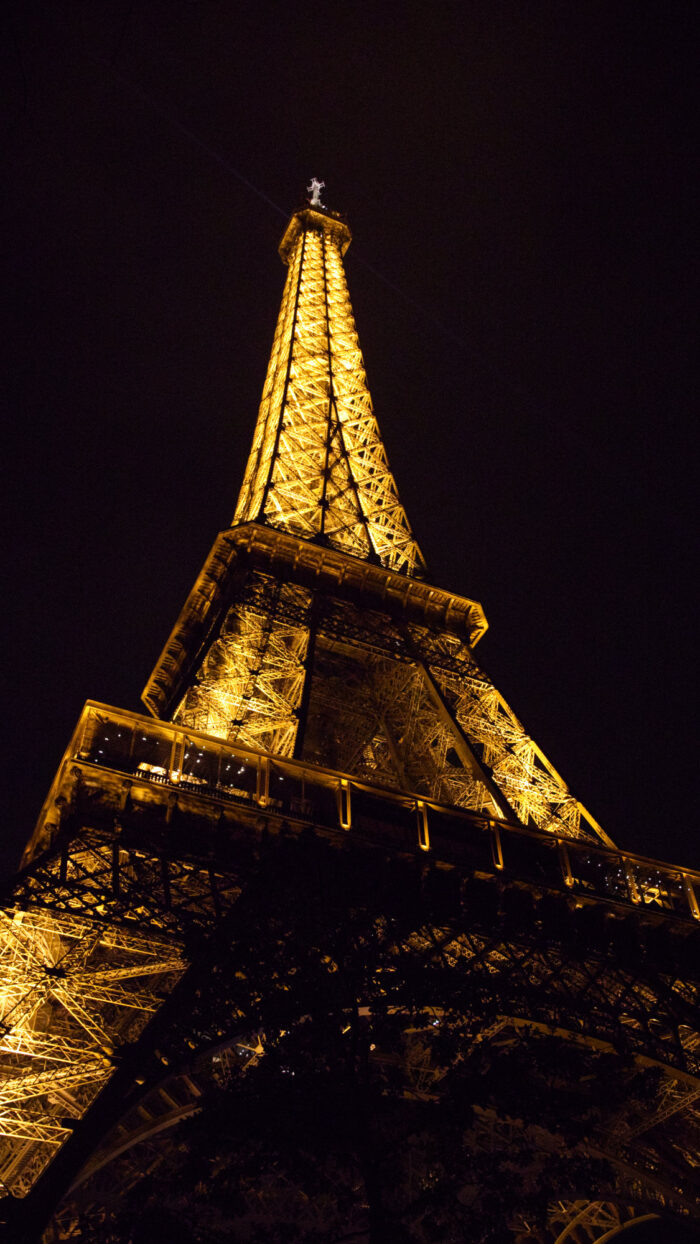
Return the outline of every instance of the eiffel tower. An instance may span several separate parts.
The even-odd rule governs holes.
[[[487,626],[481,605],[432,584],[392,476],[370,398],[342,262],[352,237],[344,217],[323,207],[315,180],[308,201],[293,214],[279,246],[287,275],[253,442],[232,525],[218,535],[143,693],[148,716],[90,701],[83,709],[1,911],[3,974],[0,1017],[0,1213],[8,1240],[73,1239],[81,1220],[166,1160],[182,1122],[277,1059],[287,1040],[315,1032],[314,996],[335,1049],[355,1041],[376,1102],[412,1112],[449,1106],[475,1057],[491,1087],[459,1123],[455,1170],[464,1169],[455,1204],[462,1213],[497,1162],[528,1153],[529,1171],[562,1168],[561,1186],[546,1184],[538,1218],[527,1197],[508,1208],[513,1240],[593,1242],[661,1215],[698,1216],[700,1115],[700,875],[618,850],[526,731],[473,654]],[[348,1220],[357,1240],[398,1239],[387,1224],[420,1202],[440,1163],[415,1144],[406,1159],[401,1123],[393,1134],[406,1195],[397,1209],[365,1163]],[[607,1086],[580,1135],[562,1132],[562,1085],[583,1072]],[[528,1069],[539,1096],[524,1107],[513,1085],[502,1102],[486,1067]],[[240,1212],[250,1226],[260,1212],[259,1188],[249,1187]],[[355,980],[351,998],[339,991],[339,978]],[[568,1109],[583,1111],[586,1091]]]

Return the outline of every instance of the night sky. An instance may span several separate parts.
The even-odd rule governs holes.
[[[347,213],[355,237],[345,265],[374,403],[400,493],[436,583],[482,601],[491,627],[477,654],[537,742],[617,843],[629,849],[700,867],[696,806],[693,675],[696,651],[691,339],[693,262],[691,117],[697,62],[692,46],[694,4],[475,2],[371,5],[103,2],[22,3],[1,20],[7,194],[0,246],[8,273],[3,394],[8,491],[4,738],[3,863],[14,867],[86,697],[137,710],[142,688],[217,531],[230,523],[254,426],[284,279],[276,244],[311,175],[327,181],[326,204]]]

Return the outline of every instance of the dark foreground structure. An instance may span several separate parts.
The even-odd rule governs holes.
[[[342,265],[351,234],[343,218],[323,207],[314,182],[309,203],[293,215],[279,249],[288,273],[250,458],[232,526],[218,536],[143,694],[149,716],[87,702],[1,913],[3,970],[0,1015],[0,1215],[7,1240],[90,1240],[541,1241],[638,1240],[661,1217],[669,1239],[697,1219],[700,1182],[700,875],[618,851],[526,732],[473,654],[487,623],[480,605],[431,584],[392,477],[371,404]]]

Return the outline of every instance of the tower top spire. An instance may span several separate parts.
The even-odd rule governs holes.
[[[258,522],[405,574],[423,577],[424,562],[399,497],[373,410],[342,263],[353,236],[343,216],[324,207],[319,199],[323,183],[314,177],[310,184],[311,201],[293,214],[278,248],[288,272],[251,451],[233,523]]]
[[[293,213],[279,245],[279,253],[284,263],[288,265],[295,246],[302,232],[309,229],[319,231],[328,236],[339,249],[343,258],[352,240],[352,236],[347,220],[342,213],[331,210],[322,203],[320,193],[326,184],[314,177],[306,189],[309,200]]]
[[[321,192],[325,187],[325,182],[320,180],[313,176],[306,192],[310,194],[309,202],[311,206],[325,208],[321,200]]]

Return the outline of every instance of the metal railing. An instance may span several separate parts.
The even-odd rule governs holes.
[[[521,827],[462,809],[440,805],[418,795],[372,786],[354,777],[295,760],[273,756],[125,711],[87,702],[42,813],[35,838],[54,813],[67,765],[101,767],[129,777],[133,783],[164,787],[177,794],[179,804],[205,802],[261,808],[294,821],[377,840],[390,849],[429,854],[444,862],[550,889],[563,889],[575,895],[689,920],[700,920],[700,874],[687,869]]]

